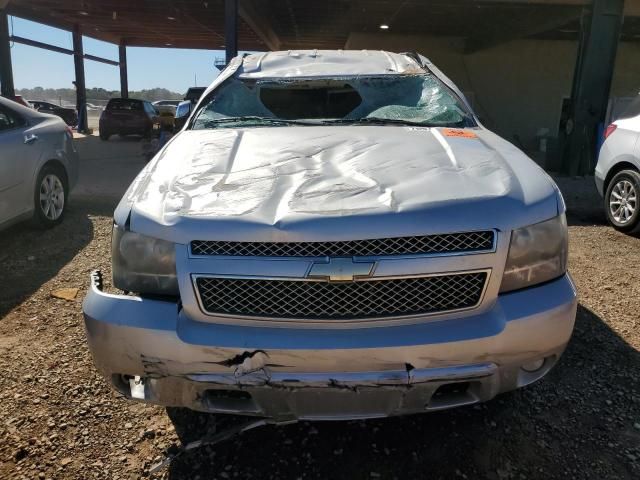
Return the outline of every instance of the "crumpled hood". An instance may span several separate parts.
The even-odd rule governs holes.
[[[543,171],[515,147],[485,129],[466,130],[465,136],[456,136],[460,130],[383,126],[328,126],[324,127],[278,127],[185,131],[176,136],[140,174],[129,188],[116,212],[116,223],[124,223],[130,214],[130,229],[183,244],[196,239],[248,241],[300,241],[355,239],[449,232],[491,228],[506,230],[548,219],[556,215],[561,207],[554,184]]]

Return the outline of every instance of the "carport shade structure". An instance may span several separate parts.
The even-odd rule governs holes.
[[[128,94],[126,46],[189,48],[226,50],[226,62],[237,53],[237,49],[260,51],[271,50],[345,48],[352,33],[415,35],[460,37],[464,39],[463,53],[478,52],[512,40],[523,38],[579,40],[570,113],[574,132],[567,137],[567,153],[561,166],[567,172],[580,172],[593,163],[596,125],[604,120],[618,42],[621,37],[630,41],[640,36],[640,1],[626,0],[434,0],[427,2],[420,0],[330,0],[317,1],[297,0],[158,0],[151,2],[135,2],[125,0],[0,0],[0,57],[2,94],[14,94],[9,45],[10,40],[43,47],[36,42],[9,36],[6,13],[119,45],[119,62],[82,55],[81,42],[75,42],[76,73],[79,77],[83,58],[110,62],[120,66],[122,97]],[[628,19],[622,29],[623,8]],[[381,24],[390,25],[390,30],[380,31]],[[84,98],[79,88],[78,103]],[[594,71],[600,72],[594,82]]]
[[[109,2],[66,0],[0,0],[0,87],[2,96],[11,97],[15,95],[10,48],[11,41],[60,53],[73,55],[79,120],[78,131],[86,131],[87,125],[84,59],[120,66],[121,97],[128,98],[128,86],[126,52],[126,45],[161,47],[226,48],[226,64],[237,54],[238,34],[253,49],[263,50],[276,46],[271,42],[264,43],[245,23],[238,24],[238,0],[224,0],[224,5],[220,13],[220,2],[210,2],[176,1],[164,1],[142,3],[114,0]],[[73,50],[68,49],[13,35],[9,32],[8,15],[13,15],[72,32]],[[118,62],[83,53],[83,35],[115,43],[119,48]],[[224,18],[224,24],[215,21],[202,23],[207,17]],[[163,28],[162,23],[170,25]],[[258,22],[253,26],[258,29]]]

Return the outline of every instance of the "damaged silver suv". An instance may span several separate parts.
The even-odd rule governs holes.
[[[203,95],[185,126],[139,174],[115,211],[112,244],[113,285],[121,294],[104,292],[101,274],[95,273],[83,307],[89,344],[97,367],[121,394],[137,400],[210,412],[261,416],[277,422],[299,419],[352,419],[416,413],[482,402],[540,379],[556,364],[571,337],[576,311],[576,292],[567,270],[568,243],[564,201],[552,180],[522,152],[481,125],[463,95],[449,79],[423,56],[372,51],[291,51],[238,56]]]

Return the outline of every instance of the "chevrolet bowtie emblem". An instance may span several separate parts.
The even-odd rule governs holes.
[[[337,258],[330,258],[328,263],[314,263],[308,274],[308,278],[319,278],[328,280],[332,282],[343,282],[352,281],[357,277],[366,277],[370,276],[375,264],[374,262],[354,262],[352,258],[345,258],[339,257]]]

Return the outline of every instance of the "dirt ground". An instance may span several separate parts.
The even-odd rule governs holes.
[[[640,239],[619,234],[606,225],[591,179],[559,179],[569,207],[571,248],[570,269],[581,295],[575,334],[560,364],[541,382],[481,405],[425,415],[370,421],[323,423],[304,422],[282,427],[267,426],[212,448],[207,447],[184,454],[156,477],[174,479],[243,478],[428,478],[497,479],[602,478],[640,479]],[[182,444],[198,438],[215,425],[220,428],[238,419],[135,404],[115,394],[95,371],[85,340],[81,309],[90,271],[99,268],[108,274],[111,215],[118,197],[143,163],[138,143],[125,141],[107,147],[92,139],[78,140],[85,154],[85,172],[63,225],[44,233],[22,225],[0,233],[0,479],[128,479],[149,477],[148,467]],[[52,293],[64,288],[80,289],[73,300],[53,298]],[[91,190],[97,185],[110,196]]]

